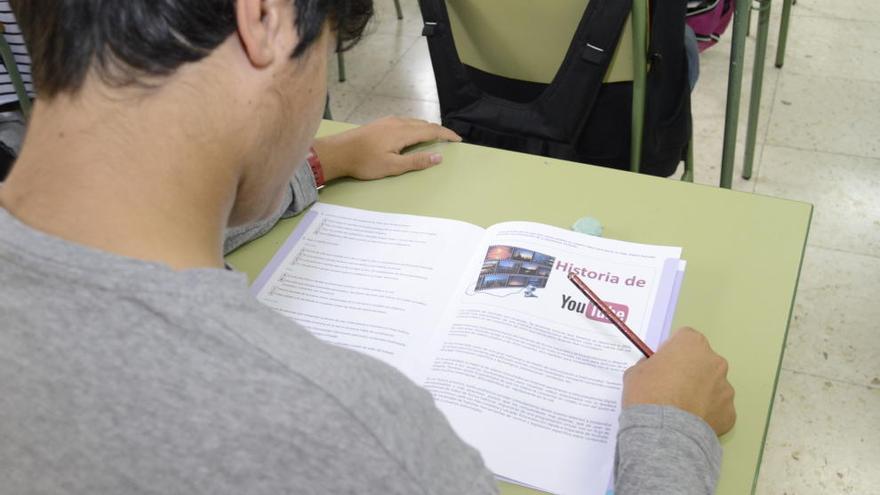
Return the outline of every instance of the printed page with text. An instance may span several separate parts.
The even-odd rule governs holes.
[[[680,248],[642,245],[593,237],[539,224],[511,221],[489,228],[475,257],[469,262],[452,302],[426,352],[422,380],[461,437],[479,449],[491,470],[504,479],[554,493],[605,494],[611,475],[624,370],[642,357],[636,349],[567,279],[568,272],[575,272],[640,336],[655,348],[665,330],[679,264]]]
[[[405,215],[393,215],[318,203],[314,205],[276,256],[254,284],[253,289],[261,302],[301,324],[318,337],[331,343],[371,355],[397,368],[412,378],[412,362],[434,329],[441,313],[447,305],[461,272],[484,232],[483,228],[453,220]]]

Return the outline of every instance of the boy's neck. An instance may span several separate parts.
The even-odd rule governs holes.
[[[176,269],[200,267],[223,267],[222,248],[223,235],[237,189],[240,150],[236,148],[235,139],[207,141],[204,136],[223,136],[222,121],[188,113],[188,109],[197,107],[164,95],[132,100],[130,105],[109,104],[104,96],[84,93],[74,98],[56,97],[53,101],[36,103],[20,158],[0,191],[0,204],[21,221],[34,228],[70,241],[128,257],[165,263]]]

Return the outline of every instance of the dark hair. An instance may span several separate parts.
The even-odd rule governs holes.
[[[105,81],[117,85],[143,83],[144,78],[169,75],[185,63],[198,61],[207,55],[236,31],[235,0],[10,0],[28,46],[33,63],[32,74],[36,88],[42,97],[49,98],[64,92],[76,92],[93,66]],[[320,34],[325,21],[329,19],[343,50],[356,44],[373,13],[372,0],[291,0],[294,4],[297,29],[300,39],[291,56],[295,58],[303,54]]]

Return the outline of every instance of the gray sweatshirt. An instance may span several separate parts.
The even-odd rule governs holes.
[[[392,368],[370,358],[323,343],[300,326],[266,308],[252,297],[243,274],[217,269],[174,271],[163,265],[114,255],[53,237],[24,225],[0,208],[0,495],[15,494],[402,494],[491,494],[497,490],[478,453],[457,437],[428,394]],[[617,462],[617,493],[711,494],[718,475],[720,447],[710,428],[699,419],[672,408],[645,405],[622,413]],[[310,171],[303,166],[292,183],[288,213],[300,211],[317,197]],[[261,224],[229,233],[228,248],[264,233],[281,213]]]

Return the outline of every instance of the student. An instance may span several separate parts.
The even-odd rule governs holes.
[[[323,343],[299,326],[261,305],[249,293],[244,276],[223,268],[224,230],[230,225],[236,243],[263,230],[285,211],[299,211],[316,198],[313,170],[298,165],[312,141],[324,102],[327,59],[338,35],[345,43],[356,41],[373,8],[369,0],[164,0],[19,0],[12,3],[30,45],[39,95],[20,158],[0,192],[0,481],[4,493],[266,493],[489,494],[497,490],[478,453],[459,440],[427,394],[396,371],[368,357]],[[652,358],[639,363],[626,373],[617,460],[617,493],[711,493],[717,478],[721,452],[716,436],[732,428],[734,413],[725,364],[698,332],[680,329]],[[346,175],[368,180],[431,164],[431,157],[417,164],[389,153],[410,142],[456,137],[438,126],[392,119],[317,145],[326,180]]]

